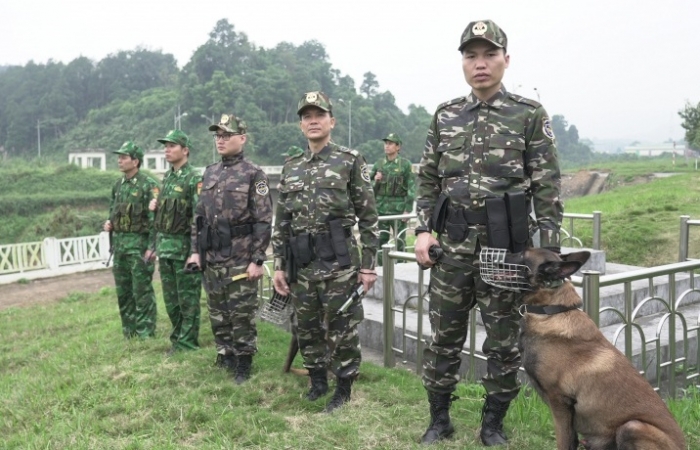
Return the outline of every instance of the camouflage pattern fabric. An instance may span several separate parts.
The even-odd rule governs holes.
[[[270,242],[272,215],[272,203],[268,178],[261,168],[246,159],[242,153],[235,156],[223,158],[220,162],[208,166],[204,172],[200,197],[195,209],[195,220],[201,215],[209,225],[216,226],[217,218],[227,218],[231,227],[247,224],[253,225],[253,234],[237,237],[232,240],[232,250],[230,254],[209,250],[206,256],[207,262],[219,264],[229,267],[246,265],[257,260],[265,260],[267,248]],[[191,253],[197,252],[197,232],[194,223],[191,230]]]
[[[199,348],[198,338],[200,323],[201,274],[186,274],[184,270],[186,260],[190,255],[190,236],[194,210],[198,197],[198,190],[201,186],[201,177],[189,163],[186,163],[176,171],[172,169],[165,175],[155,215],[155,228],[157,232],[156,248],[159,259],[159,269],[162,285],[164,304],[172,325],[170,340],[175,350],[189,350]]]
[[[336,260],[329,265],[317,258],[306,267],[298,272],[310,280],[318,281],[337,277],[359,268],[374,269],[378,242],[376,205],[369,177],[369,169],[363,157],[356,151],[345,148],[331,142],[315,156],[309,149],[303,155],[291,159],[284,165],[279,186],[280,191],[276,213],[276,224],[290,223],[295,234],[306,232],[314,234],[328,231],[328,220],[341,218],[344,228],[351,228],[357,223],[360,231],[361,255],[353,234],[345,239],[351,254],[352,268],[341,270]],[[275,257],[275,270],[284,270],[283,245],[289,237],[279,225],[274,231],[272,240]]]
[[[468,271],[445,264],[439,264],[431,269],[429,315],[431,326],[431,341],[424,351],[423,364],[423,383],[427,390],[438,393],[452,393],[460,379],[458,371],[461,361],[460,353],[466,340],[470,312],[475,305],[479,306],[483,323],[487,334],[482,349],[487,358],[487,374],[482,380],[487,392],[493,394],[498,393],[502,401],[517,396],[520,385],[517,378],[517,374],[521,361],[517,346],[520,316],[517,312],[519,297],[516,293],[496,288],[483,282],[477,272]],[[447,254],[451,257],[475,266],[479,261],[478,255],[470,256],[455,254]]]
[[[121,318],[123,335],[128,338],[135,337],[145,338],[154,336],[156,327],[157,310],[152,281],[155,265],[144,263],[140,254],[119,252],[115,250],[113,258],[113,273],[115,281],[119,310]],[[142,249],[145,253],[146,248]]]
[[[433,208],[441,191],[448,195],[452,205],[465,207],[478,212],[485,209],[485,200],[490,197],[501,197],[507,192],[525,191],[528,201],[532,200],[537,220],[531,224],[531,235],[539,228],[542,246],[558,246],[560,228],[563,215],[563,204],[560,198],[560,175],[557,153],[549,117],[539,102],[508,93],[502,88],[489,102],[481,102],[473,94],[439,105],[431,123],[420,168],[417,207],[419,223],[417,230],[429,230]],[[459,242],[450,241],[447,235],[440,236],[443,250],[459,253],[474,254],[479,236],[485,236],[485,226],[472,224],[466,240]]]
[[[374,164],[370,174],[370,178],[373,182],[378,214],[381,215],[391,215],[400,214],[413,211],[413,204],[415,197],[415,184],[410,161],[398,155],[393,161],[389,161],[386,157]],[[378,171],[382,173],[382,180],[376,182],[375,177]]]
[[[439,195],[445,192],[454,207],[463,207],[473,211],[484,211],[486,198],[501,197],[507,192],[524,191],[533,204],[536,220],[530,218],[531,236],[539,228],[542,246],[558,246],[563,207],[560,197],[560,175],[557,153],[549,117],[540,103],[507,92],[502,88],[485,103],[471,94],[440,105],[433,117],[427,138],[420,169],[417,206],[420,230],[432,231],[430,220]],[[481,313],[487,328],[487,341],[484,346],[488,361],[488,374],[483,380],[489,394],[517,395],[517,380],[511,370],[518,360],[516,345],[518,316],[515,307],[519,300],[497,289],[483,287],[478,274],[450,273],[449,268],[436,267],[431,272],[430,311],[433,339],[424,352],[425,366],[424,384],[428,390],[447,392],[453,389],[460,360],[458,353],[465,341],[467,312],[478,302],[484,309]],[[486,226],[470,224],[464,241],[451,240],[446,233],[438,236],[439,243],[448,256],[475,260],[481,246],[487,245]]]
[[[349,297],[357,277],[356,272],[350,272],[337,278],[321,281],[311,281],[302,277],[292,286],[291,297],[295,311],[297,323],[297,334],[299,347],[304,359],[304,367],[308,369],[328,368],[338,377],[353,377],[358,373],[361,360],[361,349],[358,330],[358,326],[365,316],[361,300],[355,303],[343,314],[338,314],[339,309]]]
[[[157,181],[148,175],[138,172],[131,178],[122,177],[113,187],[110,208],[110,220],[114,228],[113,243],[114,254],[113,259],[113,269],[123,332],[126,337],[149,337],[154,335],[156,323],[156,305],[152,282],[154,266],[143,262],[142,257],[153,240],[154,235],[153,220],[153,213],[148,210],[148,204],[159,190]]]
[[[257,297],[257,282],[251,282],[246,279],[242,279],[229,284],[214,291],[208,291],[208,297],[209,317],[218,355],[254,355],[257,351],[257,331],[255,319],[259,305]],[[226,278],[246,272],[247,266],[229,267],[214,264],[207,266],[204,275],[205,286],[213,286]]]
[[[256,351],[256,328],[254,320],[258,305],[257,298],[257,283],[240,280],[215,291],[210,289],[225,277],[244,273],[251,262],[266,259],[266,250],[270,243],[272,214],[272,203],[267,176],[259,167],[246,159],[242,153],[235,156],[223,158],[220,162],[208,166],[204,172],[201,193],[195,209],[195,222],[200,215],[211,225],[217,223],[216,219],[220,217],[227,219],[231,227],[250,224],[253,230],[252,234],[232,237],[230,250],[209,249],[206,254],[207,266],[203,276],[208,296],[209,313],[218,354],[253,355]],[[196,225],[192,225],[191,253],[197,252]]]
[[[276,226],[272,238],[275,257],[275,270],[284,270],[284,244],[289,238],[287,231],[282,225],[289,222],[295,235],[304,232],[316,234],[328,231],[328,220],[336,218],[341,219],[345,228],[349,229],[358,223],[362,248],[361,252],[353,234],[345,238],[351,257],[351,268],[341,269],[337,260],[330,262],[315,259],[305,267],[298,268],[298,283],[291,286],[293,303],[297,317],[300,349],[306,368],[328,367],[341,378],[356,374],[360,363],[360,348],[356,328],[363,317],[361,301],[350,309],[346,315],[338,315],[338,309],[347,299],[356,281],[358,268],[373,269],[378,244],[376,207],[369,176],[369,167],[359,153],[331,142],[315,155],[308,149],[304,154],[291,159],[284,166],[279,187],[280,192],[276,212]],[[325,332],[320,318],[325,316],[328,323],[328,337]]]

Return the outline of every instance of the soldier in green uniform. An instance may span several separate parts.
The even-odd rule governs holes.
[[[487,359],[487,373],[482,381],[487,393],[482,411],[481,441],[485,446],[502,445],[508,441],[502,423],[510,403],[517,395],[520,387],[517,378],[521,358],[516,345],[519,328],[519,295],[487,285],[480,277],[478,271],[461,268],[447,262],[431,261],[429,248],[438,244],[447,256],[458,263],[479,266],[479,250],[484,246],[514,250],[532,244],[531,236],[539,230],[541,246],[558,248],[563,206],[560,197],[560,173],[554,136],[548,114],[538,102],[507,92],[501,81],[509,63],[506,34],[491,20],[470,22],[462,35],[459,46],[465,79],[472,89],[470,94],[445,103],[438,107],[430,126],[420,168],[417,207],[419,219],[415,252],[418,264],[431,266],[429,313],[433,337],[424,352],[424,371],[423,382],[429,397],[431,422],[421,441],[428,444],[450,436],[454,431],[449,415],[453,392],[459,380],[460,353],[466,338],[470,310],[478,304],[487,335],[482,349]],[[533,207],[536,219],[529,214]]]
[[[207,167],[203,175],[202,188],[195,211],[195,222],[192,229],[191,256],[187,262],[204,268],[204,286],[208,295],[209,315],[217,350],[216,365],[226,369],[234,376],[237,384],[244,383],[251,375],[252,358],[257,351],[257,330],[255,320],[258,308],[258,281],[263,275],[267,248],[270,244],[272,216],[272,203],[268,178],[261,168],[248,160],[243,153],[244,145],[247,139],[247,127],[241,119],[232,114],[223,114],[218,124],[212,124],[208,130],[215,132],[214,137],[221,160]]]
[[[124,175],[112,188],[109,218],[103,225],[104,231],[113,232],[113,271],[116,287],[123,334],[128,338],[136,336],[144,338],[154,336],[156,325],[157,310],[152,282],[154,266],[148,263],[148,248],[154,237],[153,214],[149,209],[149,202],[158,195],[159,189],[157,181],[139,170],[144,158],[143,150],[128,140],[117,152],[119,169]]]
[[[182,130],[171,130],[166,137],[158,140],[164,147],[166,160],[171,164],[171,168],[164,176],[161,192],[158,198],[151,201],[150,208],[155,214],[156,245],[165,306],[172,325],[170,340],[172,344],[169,354],[182,350],[193,350],[199,348],[201,277],[199,273],[192,273],[186,270],[186,261],[191,254],[191,229],[193,222],[194,210],[201,187],[201,175],[189,164],[190,142],[187,135]]]
[[[386,157],[374,164],[370,176],[374,183],[374,191],[379,216],[408,214],[412,213],[415,194],[415,185],[410,161],[398,155],[403,143],[397,133],[391,133],[383,139]],[[397,237],[396,248],[400,251],[405,251],[405,233],[407,220],[379,222],[380,246],[377,265],[382,265],[382,258],[381,247],[391,239],[391,231],[393,227]]]
[[[376,206],[370,183],[369,168],[361,154],[354,150],[339,146],[331,141],[331,131],[335,124],[330,99],[323,92],[310,92],[303,95],[298,105],[301,129],[308,141],[308,148],[304,153],[288,160],[282,170],[273,241],[273,249],[275,257],[274,288],[281,295],[291,295],[297,321],[299,348],[311,379],[311,388],[305,397],[313,402],[328,392],[327,370],[332,370],[337,380],[336,390],[325,408],[329,413],[350,400],[352,383],[358,373],[361,359],[358,326],[364,316],[361,300],[357,300],[341,309],[359,283],[368,291],[376,281],[375,260],[378,240]],[[297,270],[297,282],[289,286],[285,274],[285,245],[290,245]],[[352,230],[357,222],[360,232],[361,252]],[[322,326],[325,318],[327,330]]]

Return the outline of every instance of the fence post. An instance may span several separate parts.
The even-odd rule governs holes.
[[[46,262],[49,269],[54,270],[58,269],[60,264],[60,255],[58,246],[56,238],[52,237],[48,237],[43,240],[42,246],[42,250],[44,253]]]
[[[601,211],[593,211],[593,249],[597,250],[601,250],[601,215],[602,215]]]
[[[385,367],[393,368],[395,365],[395,357],[393,349],[394,321],[394,314],[393,310],[394,302],[394,292],[393,288],[394,282],[394,264],[388,253],[394,249],[394,245],[390,244],[386,244],[382,246],[383,270],[383,314],[384,364]]]
[[[679,257],[678,261],[683,262],[687,261],[688,257],[689,235],[689,227],[687,223],[691,216],[686,215],[681,215],[680,218],[680,228],[679,251]]]
[[[599,329],[600,313],[600,272],[589,270],[582,270],[583,280],[582,286],[583,290],[583,306],[584,310],[594,322]]]
[[[106,261],[109,257],[110,252],[109,243],[109,232],[102,231],[99,235],[99,248],[100,258]]]

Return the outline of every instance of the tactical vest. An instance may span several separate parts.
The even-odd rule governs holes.
[[[154,225],[156,231],[168,234],[186,234],[190,232],[190,225],[192,222],[192,206],[191,197],[187,196],[186,187],[182,192],[172,191],[168,197],[161,196],[158,201]]]
[[[405,197],[408,193],[406,185],[406,181],[402,171],[397,173],[395,172],[387,173],[383,170],[386,160],[384,159],[379,162],[379,165],[377,171],[382,173],[382,178],[380,181],[376,181],[374,186],[375,194],[379,196],[392,197]],[[400,169],[401,165],[397,156],[395,161]]]
[[[116,232],[131,233],[148,233],[149,226],[147,205],[144,204],[144,198],[145,194],[142,186],[132,188],[133,192],[126,196],[126,201],[121,201],[114,206],[113,215],[111,221]],[[137,195],[133,195],[134,191]]]

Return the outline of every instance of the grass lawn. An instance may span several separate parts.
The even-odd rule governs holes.
[[[122,339],[114,289],[105,288],[98,295],[74,294],[55,304],[0,310],[0,422],[0,448],[5,449],[393,449],[421,448],[417,442],[429,422],[427,397],[418,377],[402,369],[387,369],[363,362],[360,380],[354,385],[352,402],[332,415],[321,413],[330,395],[314,403],[302,399],[307,389],[307,378],[281,373],[290,334],[264,322],[259,324],[259,352],[255,359],[251,381],[239,387],[224,372],[211,366],[216,356],[204,305],[201,338],[202,349],[168,358],[168,321],[160,297],[157,338],[146,341]],[[554,448],[554,433],[548,409],[530,390],[523,391],[511,408],[504,425],[512,443],[508,448],[533,449]],[[479,385],[460,384],[451,414],[457,431],[454,438],[433,449],[483,449],[477,438],[483,390]],[[698,392],[691,392],[685,400],[671,402],[671,408],[683,427],[691,448],[700,448]]]

